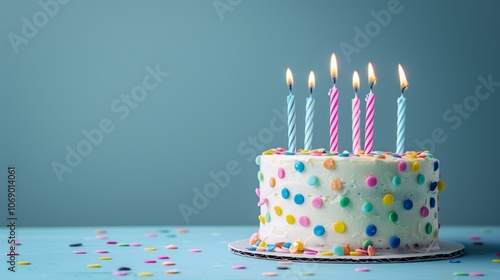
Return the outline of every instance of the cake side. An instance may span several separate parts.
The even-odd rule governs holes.
[[[351,155],[347,154],[333,155],[322,153],[296,154],[290,155],[270,153],[260,156],[259,187],[260,224],[258,238],[268,244],[300,241],[306,249],[318,251],[332,251],[333,246],[348,246],[353,249],[366,247],[371,244],[378,252],[420,252],[438,249],[438,185],[443,185],[439,180],[439,161],[427,153],[411,153],[404,155],[381,153],[377,155]]]

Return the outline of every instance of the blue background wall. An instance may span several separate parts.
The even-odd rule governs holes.
[[[350,100],[353,96],[351,84],[352,71],[359,70],[361,77],[360,98],[368,91],[366,66],[371,61],[379,78],[374,90],[376,94],[375,150],[395,150],[396,100],[399,96],[398,63],[404,65],[410,85],[407,95],[407,150],[431,149],[442,162],[443,180],[448,184],[440,203],[442,224],[500,224],[500,217],[490,211],[496,208],[500,194],[498,181],[499,135],[498,113],[500,85],[498,26],[499,1],[413,1],[258,1],[236,0],[196,1],[0,1],[0,123],[1,143],[0,150],[2,197],[6,196],[7,166],[17,166],[17,224],[27,226],[84,225],[220,224],[257,224],[258,209],[254,188],[258,186],[254,156],[267,148],[288,145],[281,114],[286,103],[285,68],[290,67],[294,73],[297,104],[298,143],[302,146],[307,78],[310,69],[316,72],[316,110],[314,147],[328,147],[328,122],[329,56],[335,51],[339,62],[340,114],[340,149],[350,149]],[[0,202],[0,220],[7,220],[6,198]],[[198,193],[219,183],[209,198],[201,198]],[[70,152],[79,148],[88,155],[78,158]],[[89,144],[84,129],[95,137],[94,144]],[[127,100],[133,92],[140,101]],[[191,212],[183,216],[178,207]],[[149,91],[140,92],[144,82]],[[465,112],[457,111],[461,103]],[[53,170],[58,165],[60,176]],[[156,78],[148,78],[156,70]]]

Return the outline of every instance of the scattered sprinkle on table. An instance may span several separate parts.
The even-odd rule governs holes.
[[[136,247],[142,246],[141,245],[141,243],[130,243],[129,246]]]
[[[107,232],[106,230],[102,229],[96,229],[95,232],[95,234],[103,234]]]
[[[165,247],[165,248],[171,250],[177,249],[179,248],[175,245],[168,245],[166,246]]]
[[[358,272],[366,272],[370,271],[370,269],[365,267],[358,267],[360,268],[355,268],[355,271]]]
[[[150,238],[157,237],[157,234],[153,233],[146,233],[145,236],[146,237]]]
[[[165,233],[167,233],[171,231],[167,229],[162,229],[164,230],[160,230],[160,232]]]
[[[484,274],[480,272],[469,272],[469,276],[484,276]]]
[[[119,276],[126,276],[127,274],[127,272],[125,271],[117,271],[112,273],[114,274],[112,275]]]
[[[285,266],[277,266],[277,269],[280,270],[286,270],[290,268],[286,266]]]
[[[72,253],[77,254],[86,254],[86,251],[75,251]]]
[[[118,271],[128,271],[132,270],[128,267],[122,267],[118,268]]]
[[[115,241],[107,241],[106,244],[114,245],[118,243]]]
[[[146,277],[153,276],[153,273],[149,272],[139,272],[137,275],[141,277]]]
[[[102,256],[104,257],[100,257],[97,259],[102,260],[112,260],[112,257],[106,256]]]
[[[246,267],[242,265],[236,265],[232,266],[232,269],[238,270],[242,269],[246,269]]]
[[[94,238],[102,240],[104,239],[107,239],[107,236],[99,235]]]
[[[17,242],[14,242],[15,247],[16,246],[20,246],[21,244],[22,243],[15,241]]]
[[[492,259],[492,262],[496,263],[500,263],[500,259]]]
[[[481,242],[474,242],[471,244],[476,245],[482,245],[485,243]]]
[[[202,250],[200,249],[189,249],[189,252],[193,253],[202,252]]]
[[[175,234],[171,234],[169,235],[165,236],[168,238],[174,238],[177,236]]]
[[[265,276],[277,276],[278,274],[274,272],[263,272],[262,275]]]
[[[188,231],[189,230],[184,228],[180,228],[176,230],[178,234],[179,233],[187,233]]]
[[[156,260],[144,260],[144,263],[151,264],[152,263],[156,263]]]
[[[302,272],[299,274],[305,276],[310,276],[314,275],[314,272],[306,271]]]
[[[99,254],[104,254],[109,253],[108,250],[96,250],[95,252]]]
[[[286,260],[288,261],[278,261],[278,264],[281,265],[289,265],[293,264],[293,262],[291,261]]]
[[[21,261],[17,262],[17,265],[28,265],[32,264],[28,261]]]
[[[461,261],[457,260],[450,260],[447,262],[452,263],[461,263]]]
[[[102,266],[99,264],[89,264],[88,263],[87,268],[99,268]]]
[[[78,247],[82,246],[82,243],[73,243],[68,245],[71,247]]]
[[[500,256],[500,252],[495,254],[497,255],[495,256]]]
[[[454,272],[453,275],[456,276],[469,276],[469,273],[465,272]]]
[[[481,229],[481,232],[484,233],[490,233],[493,231],[490,229]]]
[[[169,256],[158,256],[158,259],[162,260],[169,259]]]
[[[157,249],[153,247],[148,247],[144,248],[144,251],[156,251]]]
[[[127,243],[117,243],[116,245],[120,247],[127,247],[130,245]]]
[[[175,263],[171,261],[166,261],[161,264],[164,266],[171,266],[175,265]]]
[[[471,240],[477,240],[481,239],[480,236],[474,235],[468,236],[468,239]]]
[[[179,270],[175,269],[169,269],[171,270],[167,270],[166,269],[165,274],[178,274],[179,272]]]
[[[323,252],[319,252],[319,255],[324,256],[333,256],[333,252],[325,251]]]

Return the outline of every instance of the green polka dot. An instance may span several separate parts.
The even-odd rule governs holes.
[[[261,155],[258,155],[255,159],[255,163],[260,166],[261,160]]]
[[[350,200],[346,197],[341,197],[339,201],[340,208],[341,207],[343,208],[348,206],[350,202]]]
[[[370,213],[373,209],[373,205],[369,202],[365,202],[364,204],[363,202],[362,209],[364,213]]]
[[[398,176],[394,176],[392,179],[392,183],[395,187],[399,187],[401,185],[402,181],[400,177]]]
[[[368,246],[373,246],[373,245],[372,241],[368,240],[367,240],[365,241],[364,241],[362,245],[362,249],[367,250],[368,248]]]
[[[261,183],[264,179],[264,176],[262,172],[260,171],[258,171],[258,179]]]
[[[271,216],[269,212],[267,212],[266,215],[266,222],[270,223],[269,222],[271,221]]]
[[[397,213],[393,212],[390,212],[388,216],[389,220],[390,221],[395,224],[398,220],[398,216]]]
[[[417,178],[417,181],[419,185],[423,185],[425,182],[425,176],[423,174],[419,174]]]
[[[431,223],[427,223],[426,228],[426,230],[425,228],[427,234],[431,234],[432,232],[432,225]]]

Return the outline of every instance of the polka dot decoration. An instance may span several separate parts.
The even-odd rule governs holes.
[[[276,179],[273,177],[271,177],[269,181],[269,184],[271,188],[274,188],[276,185]]]
[[[437,187],[439,192],[441,192],[445,190],[445,185],[443,181],[438,181],[438,183]]]
[[[333,178],[330,184],[330,188],[334,191],[338,191],[341,190],[342,186],[342,183],[340,178],[335,178],[334,180]]]
[[[432,232],[432,225],[431,223],[427,223],[426,226],[426,228],[425,229],[427,234],[431,234]]]
[[[277,216],[281,216],[283,212],[281,207],[277,205],[275,207],[274,205],[274,210]]]
[[[346,225],[341,221],[338,221],[334,223],[333,228],[336,233],[344,233],[346,229]]]
[[[388,216],[389,221],[395,224],[396,224],[398,220],[398,216],[396,212],[391,211]]]
[[[295,224],[295,217],[292,215],[287,215],[286,218],[285,217],[287,223],[291,225],[294,224]]]
[[[436,160],[434,163],[434,171],[437,171],[439,167],[439,162]]]
[[[265,218],[261,215],[258,216],[260,222],[263,224],[265,224]]]
[[[349,198],[348,198],[344,196],[345,197],[341,197],[339,201],[339,203],[340,207],[344,208],[348,206],[350,203],[350,202]]]
[[[431,197],[429,201],[429,204],[430,208],[434,208],[436,203],[436,199],[432,197]]]
[[[384,195],[383,199],[382,197],[382,202],[387,205],[389,205],[393,203],[394,201],[394,197],[393,195],[389,193],[389,194]]]
[[[290,197],[290,193],[288,189],[287,188],[283,188],[281,192],[281,194],[284,199],[288,199]]]
[[[299,218],[299,224],[304,227],[307,227],[310,223],[310,221],[308,217],[306,216],[302,216],[300,217]]]
[[[262,172],[260,171],[258,171],[258,178],[259,182],[262,182],[264,180],[264,176]]]
[[[408,199],[404,201],[403,204],[403,208],[406,210],[411,210],[413,207],[413,202],[409,199]]]
[[[325,169],[332,169],[335,165],[335,161],[331,158],[329,158],[324,160],[323,165]]]
[[[402,161],[398,163],[397,167],[398,171],[402,173],[406,171],[407,169],[407,163],[403,161]]]
[[[323,206],[323,201],[321,197],[314,197],[311,201],[312,206],[315,208],[321,208],[322,204]]]
[[[305,167],[303,163],[301,161],[297,161],[294,165],[295,170],[298,172],[303,172]]]
[[[429,189],[431,190],[429,191],[433,191],[437,188],[438,184],[437,182],[432,182],[430,185]]]
[[[261,160],[261,155],[258,155],[255,159],[255,163],[260,166]]]
[[[308,185],[313,186],[317,185],[319,180],[318,180],[317,176],[313,175],[312,175],[308,177],[306,182],[307,182]]]
[[[373,208],[373,207],[372,203],[368,202],[364,202],[362,206],[362,210],[364,213],[368,213],[372,212]]]
[[[426,206],[422,206],[420,212],[421,216],[425,218],[426,217],[429,215],[429,210]]]
[[[323,226],[319,225],[318,225],[316,226],[315,226],[313,231],[316,236],[323,236],[325,233],[325,228]]]
[[[284,169],[280,167],[278,170],[278,178],[283,179],[285,176],[285,171]]]
[[[397,187],[401,186],[402,181],[400,177],[399,176],[395,176],[392,178],[392,182],[393,186]]]
[[[423,185],[425,182],[425,176],[423,174],[419,174],[417,177],[417,181],[419,185]]]
[[[419,171],[420,167],[420,163],[417,161],[416,161],[412,163],[411,168],[413,172],[415,172]]]
[[[271,216],[269,212],[267,212],[266,215],[266,219],[265,219],[268,224],[271,220]]]
[[[296,194],[294,197],[294,202],[299,205],[303,204],[305,199],[304,200],[304,196],[303,195],[299,193],[300,194]]]
[[[374,176],[369,176],[366,180],[366,185],[369,187],[375,187],[377,184],[377,178]]]
[[[373,236],[377,233],[377,229],[375,225],[371,224],[367,226],[365,231],[366,235],[371,237],[372,236]]]
[[[401,240],[396,236],[392,236],[394,237],[391,237],[390,241],[390,245],[392,248],[396,248],[399,247]]]

